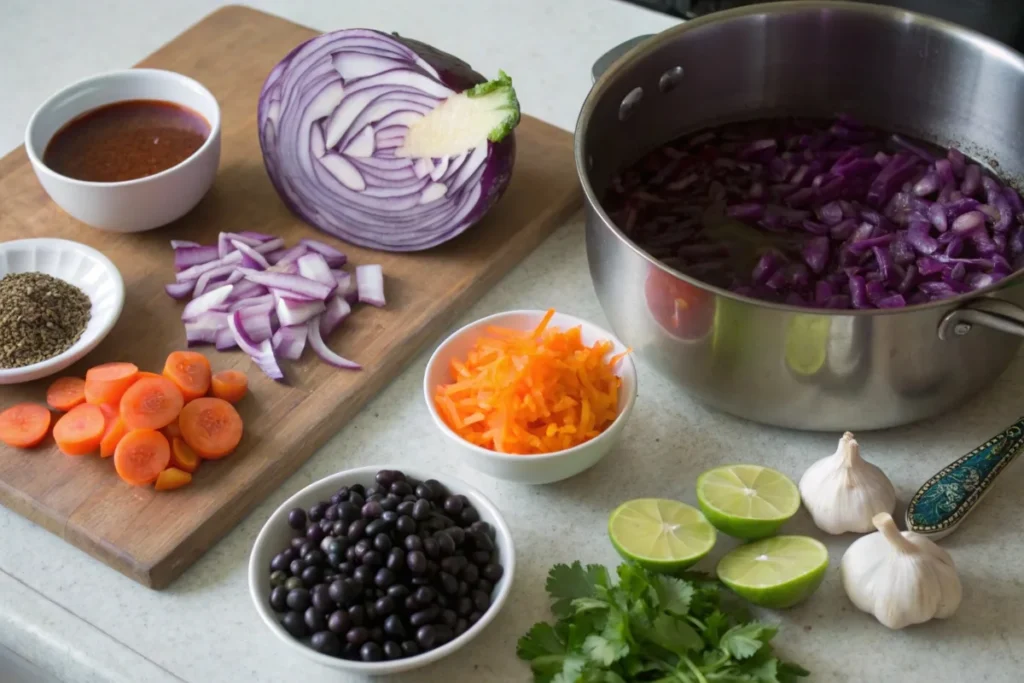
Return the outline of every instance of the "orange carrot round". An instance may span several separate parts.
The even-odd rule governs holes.
[[[160,472],[155,483],[155,490],[160,491],[167,491],[179,488],[191,482],[192,478],[191,473],[172,467]]]
[[[211,377],[211,392],[214,397],[223,399],[233,404],[238,402],[246,395],[248,386],[247,377],[243,372],[231,369],[217,372]]]
[[[208,360],[201,353],[189,351],[175,351],[168,355],[163,371],[163,375],[178,387],[186,402],[205,395],[210,388],[211,378],[211,368]]]
[[[171,438],[171,462],[172,466],[189,473],[193,473],[197,470],[200,463],[200,459],[193,449],[180,437]]]
[[[29,448],[36,446],[46,437],[49,429],[52,415],[46,407],[38,404],[28,403],[18,404],[0,412],[0,440],[12,447]]]
[[[237,446],[243,434],[243,421],[233,406],[223,399],[207,397],[195,399],[184,406],[179,416],[179,425],[184,441],[203,459],[219,459],[231,453]]]
[[[121,416],[128,430],[143,429],[160,429],[173,422],[181,410],[184,402],[181,392],[170,380],[162,378],[146,378],[138,381],[126,391],[121,399],[120,406]]]
[[[86,401],[91,404],[118,403],[125,392],[138,378],[139,370],[134,364],[115,362],[94,367],[88,370],[86,374],[84,390]]]
[[[50,407],[61,412],[66,412],[78,405],[85,402],[85,379],[68,376],[59,378],[50,385],[47,391],[47,402]]]
[[[172,422],[167,425],[161,430],[169,440],[171,440],[176,437],[181,437],[181,432],[178,423],[177,416]]]
[[[156,373],[145,371],[140,371],[138,374],[138,379],[149,378],[159,378],[163,377],[163,375]]]
[[[152,429],[136,429],[128,432],[122,437],[115,450],[114,457],[115,470],[124,481],[132,485],[145,485],[153,483],[170,462],[170,445],[162,433]]]
[[[117,446],[120,441],[127,432],[123,420],[117,415],[108,425],[102,438],[100,444],[100,456],[106,458],[114,455]]]
[[[59,449],[67,455],[79,456],[95,452],[99,447],[106,428],[106,418],[99,407],[87,403],[77,406],[60,418],[53,427],[53,435]]]

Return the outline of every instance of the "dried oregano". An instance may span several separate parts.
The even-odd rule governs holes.
[[[47,274],[28,272],[7,275],[0,280],[0,368],[8,369],[26,366],[49,359],[65,351],[79,339],[90,319],[91,303],[87,295],[75,286]]]

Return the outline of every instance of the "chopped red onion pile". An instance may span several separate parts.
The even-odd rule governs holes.
[[[351,312],[351,305],[358,301],[380,307],[385,305],[383,271],[380,265],[357,265],[355,277],[340,268],[348,262],[345,254],[325,243],[304,239],[291,248],[285,248],[283,239],[254,232],[220,233],[217,244],[204,246],[193,242],[172,241],[175,257],[176,281],[164,287],[171,297],[181,300],[190,299],[182,313],[188,345],[215,344],[218,351],[238,347],[245,351],[268,376],[278,381],[284,378],[278,363],[279,358],[295,360],[301,357],[307,342],[322,360],[336,367],[358,370],[361,366],[336,354],[323,341]]]
[[[869,128],[843,115],[832,121],[774,120],[733,124],[687,136],[656,149],[612,179],[604,207],[627,235],[653,256],[689,275],[747,296],[800,306],[835,309],[903,307],[958,296],[996,283],[1024,265],[1024,205],[1019,194],[955,148],[943,150]]]

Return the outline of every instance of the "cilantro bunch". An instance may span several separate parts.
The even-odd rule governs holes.
[[[770,642],[778,629],[727,609],[722,605],[718,582],[696,575],[680,578],[653,573],[631,563],[618,566],[618,584],[614,585],[605,566],[572,564],[552,567],[545,586],[554,601],[551,609],[558,620],[554,625],[541,621],[518,641],[517,656],[530,662],[536,683],[621,683],[634,682],[677,683],[791,683],[809,673],[797,665],[781,661],[773,655]]]

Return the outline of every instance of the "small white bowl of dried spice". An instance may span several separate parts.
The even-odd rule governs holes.
[[[116,266],[100,252],[83,244],[61,239],[39,238],[0,243],[0,385],[28,382],[52,375],[75,363],[95,348],[113,328],[122,311],[125,294],[124,282]]]

